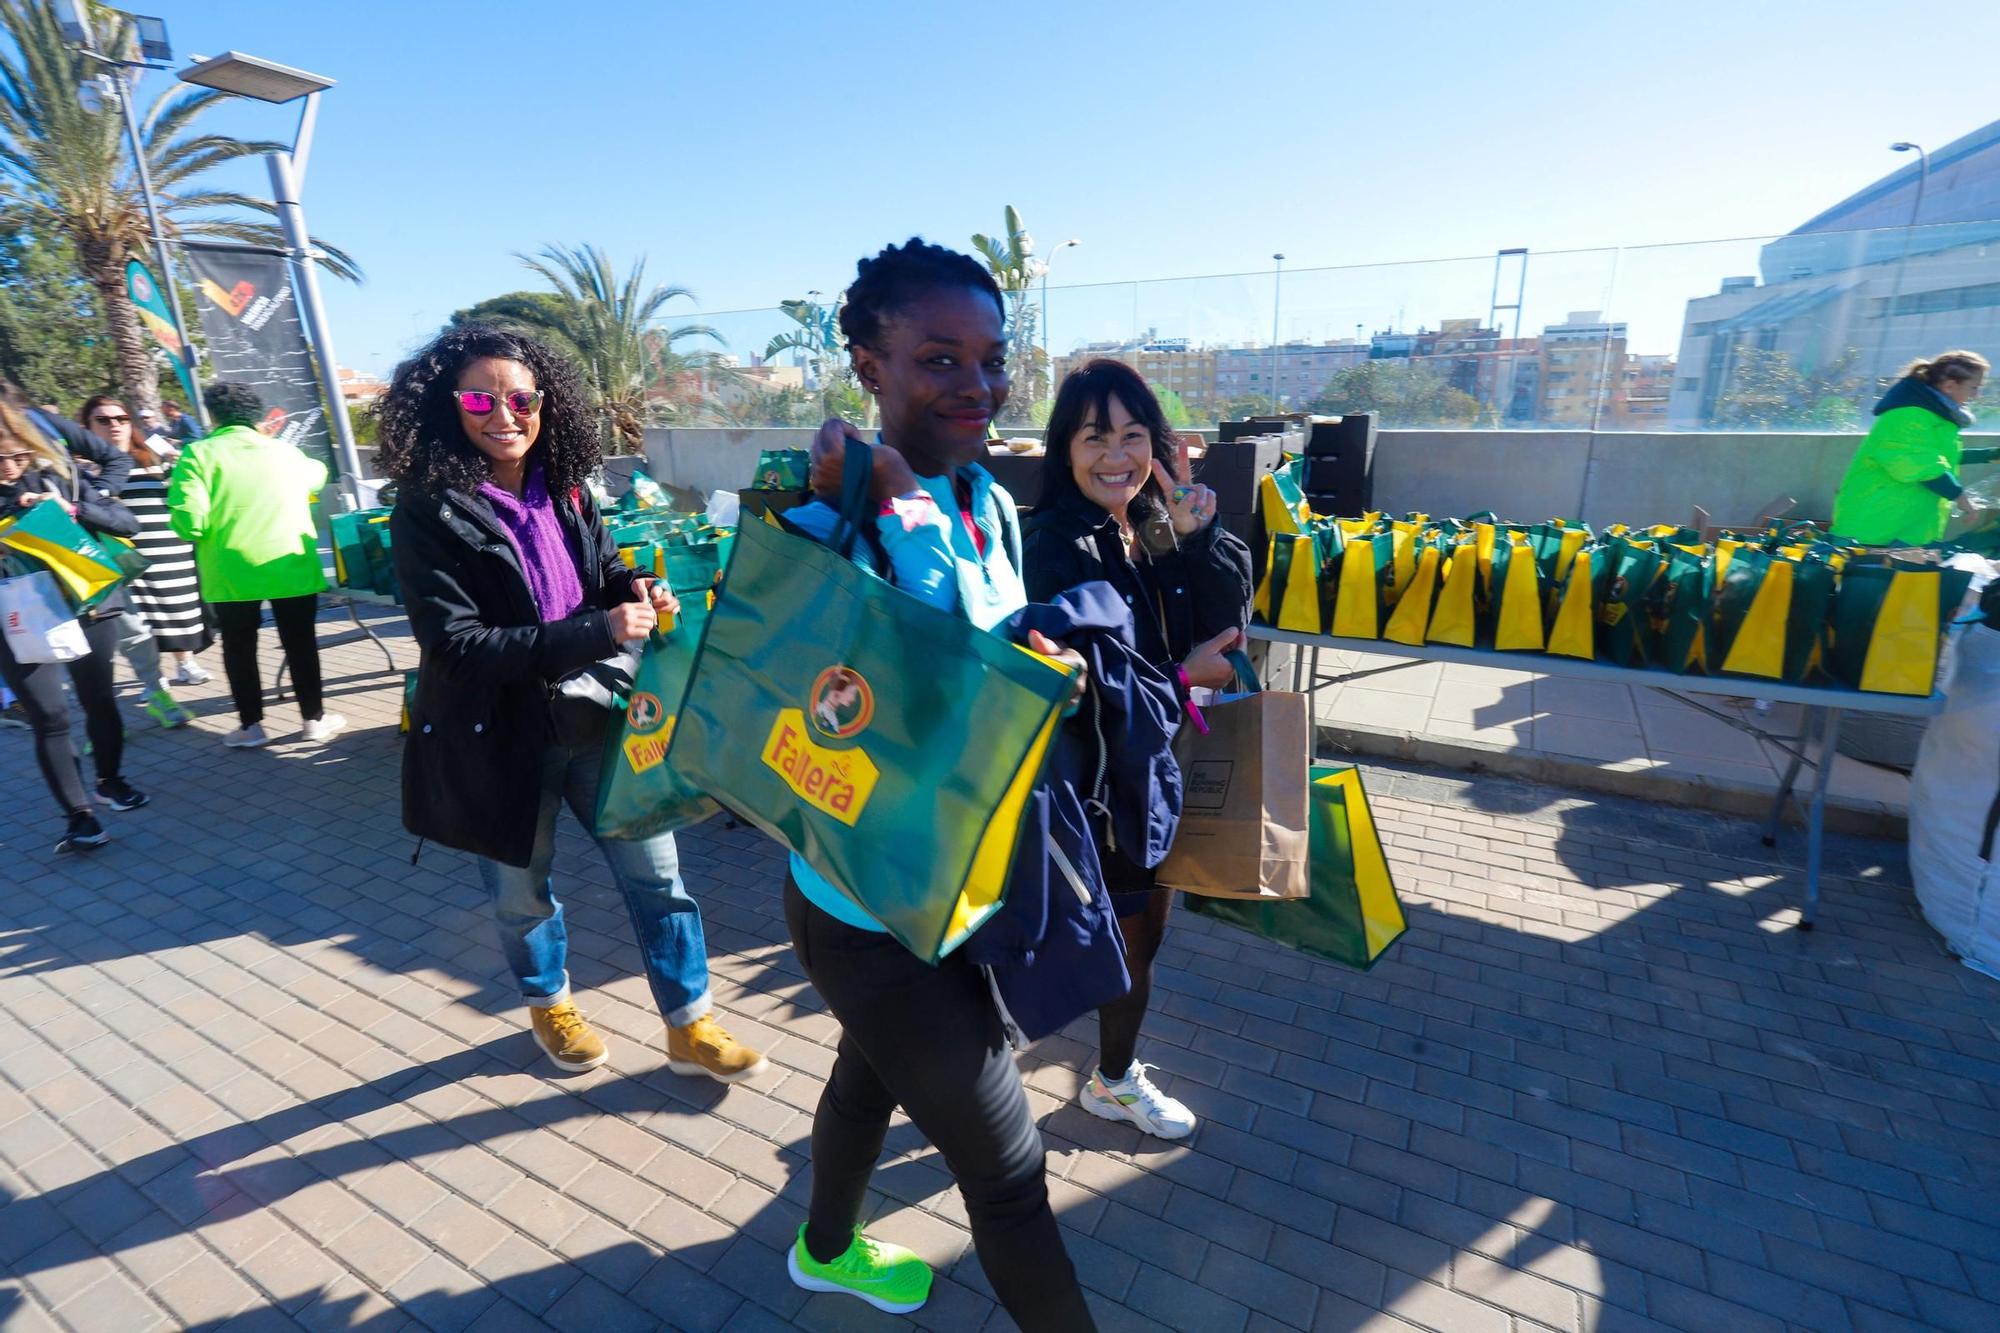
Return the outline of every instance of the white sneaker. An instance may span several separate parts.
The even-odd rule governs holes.
[[[1134,1061],[1123,1079],[1108,1080],[1100,1070],[1094,1072],[1079,1093],[1079,1101],[1085,1110],[1101,1118],[1129,1122],[1145,1132],[1166,1139],[1177,1139],[1189,1136],[1198,1122],[1184,1104],[1160,1091],[1145,1074],[1151,1066]]]
[[[236,729],[224,736],[223,743],[227,748],[259,748],[270,744],[269,738],[262,725],[258,723]]]
[[[194,662],[190,661],[180,665],[173,679],[173,684],[194,685],[206,684],[212,680],[212,674]]]
[[[345,728],[346,720],[343,716],[335,713],[326,713],[319,719],[307,721],[303,724],[301,739],[308,743],[322,743],[331,739]]]

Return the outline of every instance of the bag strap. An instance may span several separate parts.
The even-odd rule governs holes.
[[[1261,693],[1263,688],[1253,664],[1245,651],[1241,648],[1229,651],[1225,656],[1234,669],[1238,685],[1245,687],[1243,693]]]
[[[836,523],[827,545],[844,559],[851,558],[854,543],[867,522],[866,511],[871,490],[872,462],[872,447],[849,436],[846,440],[843,461],[842,491]]]

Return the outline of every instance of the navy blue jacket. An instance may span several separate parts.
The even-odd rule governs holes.
[[[1134,646],[1131,612],[1111,584],[1094,580],[1016,613],[1006,624],[1007,637],[1023,643],[1032,628],[1081,653],[1089,668],[1089,688],[1076,713],[1060,725],[1043,782],[1030,801],[1004,905],[963,946],[969,961],[988,968],[994,989],[1021,1040],[1032,1041],[1129,992],[1130,978],[1098,851],[1100,843],[1149,868],[1165,856],[1179,824],[1182,780],[1171,746],[1181,713],[1174,687]]]

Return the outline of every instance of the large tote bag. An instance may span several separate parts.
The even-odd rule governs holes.
[[[1252,692],[1203,708],[1206,731],[1189,721],[1176,736],[1175,752],[1183,773],[1183,816],[1171,850],[1156,870],[1156,884],[1204,896],[1247,899],[1298,899],[1308,895],[1307,775],[1312,732],[1305,694],[1262,692],[1247,656],[1232,654],[1240,682]]]
[[[85,611],[109,597],[126,579],[144,571],[148,563],[131,544],[120,539],[95,537],[56,503],[40,503],[17,518],[0,524],[0,545],[35,559],[48,569],[74,606]]]
[[[923,602],[857,567],[837,549],[865,517],[868,461],[852,447],[844,466],[850,489],[834,549],[762,522],[745,522],[739,530],[665,761],[683,778],[788,847],[920,957],[933,962],[958,945],[1000,906],[1027,801],[1042,775],[1052,736],[1075,687],[1072,671]]]
[[[665,761],[709,609],[709,593],[690,593],[671,629],[656,629],[649,637],[622,712],[617,715],[607,733],[593,829],[600,837],[637,841],[697,823],[716,812],[715,805]]]
[[[1344,766],[1313,766],[1310,785],[1310,893],[1306,900],[1250,902],[1190,897],[1189,908],[1306,953],[1362,970],[1371,967],[1406,929],[1405,914],[1397,896],[1357,769]]]

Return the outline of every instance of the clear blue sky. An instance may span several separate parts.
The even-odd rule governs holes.
[[[2000,6],[1963,6],[1947,29],[1881,3],[1612,5],[1583,3],[1398,7],[1359,3],[925,4],[424,3],[419,0],[158,0],[179,55],[233,48],[330,75],[305,201],[314,229],[358,257],[368,281],[327,286],[341,361],[381,373],[460,305],[533,283],[510,252],[589,240],[699,294],[701,311],[733,311],[844,285],[858,256],[913,233],[961,245],[1015,203],[1044,247],[1072,235],[1085,242],[1058,260],[1056,287],[1247,271],[1251,279],[1056,294],[1055,341],[1120,334],[1134,322],[1196,337],[1269,337],[1272,252],[1287,253],[1284,335],[1324,337],[1485,312],[1496,247],[1532,247],[1529,324],[1603,303],[1634,323],[1635,350],[1672,350],[1684,297],[1708,293],[1722,272],[1753,272],[1755,245],[1578,257],[1538,252],[1778,234],[1902,162],[1885,145],[1908,138],[1934,148],[2000,116]],[[218,129],[288,138],[292,112],[258,105],[216,115]],[[1452,257],[1464,264],[1293,277],[1290,270]],[[761,350],[768,320],[721,318],[739,355]],[[238,182],[264,191],[261,169]]]

